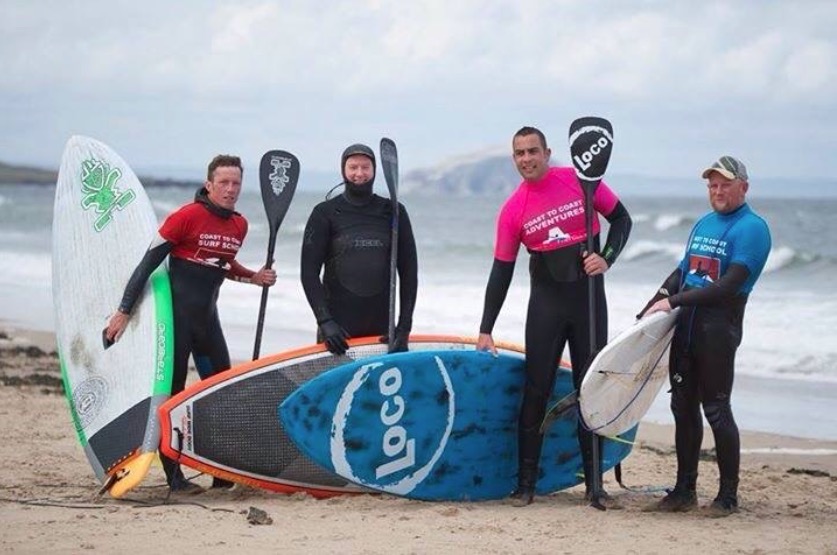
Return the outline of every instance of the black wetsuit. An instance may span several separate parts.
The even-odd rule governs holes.
[[[519,421],[519,457],[518,492],[531,494],[536,487],[543,438],[540,428],[554,383],[559,359],[567,342],[569,346],[574,386],[579,387],[591,354],[588,278],[583,269],[583,253],[587,240],[584,194],[572,167],[553,167],[537,180],[523,182],[505,202],[498,218],[494,262],[486,290],[480,333],[491,334],[511,281],[519,245],[525,245],[530,254],[530,294],[526,323],[526,379]],[[631,227],[631,219],[626,209],[606,184],[601,183],[594,194],[591,209],[604,215],[610,224],[607,240],[601,255],[609,267],[614,263],[627,241]],[[592,278],[596,303],[596,348],[603,346],[607,339],[607,308],[602,274]],[[587,485],[591,488],[593,435],[579,423],[578,432]],[[594,250],[599,253],[598,218],[593,215]]]
[[[519,421],[519,486],[533,489],[537,481],[538,464],[543,440],[540,428],[556,376],[556,364],[568,343],[575,389],[580,387],[586,365],[591,356],[589,332],[590,328],[587,279],[581,267],[581,250],[577,244],[560,250],[547,253],[530,252],[530,294],[527,312],[525,333],[526,353],[526,383]],[[505,262],[495,259],[488,283],[480,333],[491,333],[513,276],[514,262]],[[621,251],[630,233],[631,220],[621,201],[606,218],[610,224],[606,248],[608,265],[612,265]],[[596,345],[598,350],[607,343],[608,317],[603,274],[593,278],[596,301]],[[578,432],[585,472],[585,481],[590,488],[592,462],[592,443],[594,436],[579,421]],[[599,253],[599,235],[594,238],[595,251]]]
[[[682,307],[678,315],[670,353],[671,408],[676,424],[675,440],[678,464],[676,490],[684,492],[695,492],[703,433],[701,406],[714,435],[720,478],[719,496],[736,505],[740,457],[739,432],[731,407],[736,352],[742,338],[744,314],[749,295],[765,264],[771,244],[767,224],[745,204],[730,213],[710,213],[694,226],[682,264],[666,279],[659,291],[648,303],[640,315],[657,301],[667,297],[672,308]]]
[[[377,195],[347,192],[317,205],[312,212],[305,228],[301,258],[301,280],[308,301],[320,326],[331,319],[341,326],[350,337],[386,335],[388,331],[390,289],[390,248],[392,236],[392,202]],[[396,332],[405,339],[412,328],[412,319],[417,293],[417,253],[409,216],[404,206],[399,204],[398,254],[397,267],[400,285],[400,310]],[[324,266],[322,281],[319,276]]]
[[[240,267],[231,263],[247,232],[247,222],[240,214],[214,205],[208,200],[205,189],[200,189],[196,195],[194,203],[185,206],[170,215],[160,228],[158,237],[150,247],[132,275],[126,287],[119,309],[123,313],[130,314],[152,272],[169,256],[169,275],[171,284],[174,333],[174,355],[171,394],[182,392],[187,379],[188,361],[190,353],[202,379],[231,367],[230,356],[218,315],[217,302],[220,287],[226,277],[239,278],[232,270]],[[174,461],[160,455],[170,484],[182,476]]]

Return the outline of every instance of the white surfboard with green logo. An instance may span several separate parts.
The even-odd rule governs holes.
[[[151,277],[122,338],[110,347],[104,347],[103,331],[119,303],[126,283],[157,233],[157,221],[150,201],[140,182],[125,161],[104,143],[86,137],[72,136],[64,149],[55,195],[53,227],[53,293],[56,323],[56,336],[64,383],[76,432],[97,477],[114,497],[119,497],[143,480],[154,458],[161,437],[156,408],[169,397],[172,377],[173,335],[170,285],[166,269],[161,265]]]

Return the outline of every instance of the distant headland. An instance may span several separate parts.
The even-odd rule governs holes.
[[[11,165],[0,161],[0,184],[47,185],[56,185],[58,171],[28,166]],[[201,182],[192,180],[182,180],[166,178],[158,178],[146,176],[137,176],[144,187],[197,187],[201,185]]]

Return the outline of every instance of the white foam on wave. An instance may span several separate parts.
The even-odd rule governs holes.
[[[811,323],[822,329],[837,329],[837,295],[815,295],[799,292],[756,289],[747,308],[743,340],[736,359],[736,374],[786,381],[799,381],[809,383],[837,383],[837,349],[820,334],[812,333]],[[421,280],[412,332],[472,336],[478,335],[486,285],[481,280],[448,282],[429,278]],[[291,342],[301,336],[308,345],[314,335],[317,326],[295,273],[280,274],[278,284],[270,289],[265,321],[271,343],[288,348],[300,345]],[[219,308],[225,330],[240,330],[241,342],[230,337],[231,352],[245,353],[251,346],[262,288],[229,282],[222,287]],[[658,283],[629,283],[612,281],[607,284],[609,335],[613,337],[634,322],[636,315],[658,287]],[[494,329],[494,340],[522,344],[525,339],[525,324],[529,290],[526,278],[522,274],[515,277]]]
[[[654,228],[659,231],[665,231],[689,223],[693,220],[688,216],[681,214],[662,214],[655,219]]]
[[[153,207],[158,216],[164,218],[181,207],[184,203],[179,203],[167,201],[160,200],[152,197],[151,202]]]
[[[796,256],[796,253],[791,247],[780,247],[771,249],[769,256],[764,268],[763,272],[768,273],[776,271],[792,264]]]
[[[32,330],[54,331],[54,313],[51,284],[52,272],[51,257],[47,254],[40,254],[0,251],[0,258],[5,262],[0,276],[0,318]]]
[[[763,272],[768,273],[775,272],[787,268],[799,265],[810,264],[821,258],[817,255],[798,251],[790,247],[784,246],[772,248],[771,250]]]
[[[837,455],[837,449],[817,448],[812,448],[808,449],[798,448],[769,447],[765,448],[745,448],[741,449],[741,454],[767,454],[790,455],[815,456],[830,456]]]
[[[813,331],[837,329],[837,292],[811,292],[788,288],[776,277],[767,274],[760,281],[747,306],[743,339],[736,362],[736,371],[742,374],[783,381],[790,380],[837,383],[837,352],[828,334]],[[466,272],[432,270],[426,264],[419,285],[419,295],[414,317],[414,332],[475,336],[479,332],[488,268]],[[1,317],[18,319],[39,329],[52,324],[51,255],[5,250],[0,255],[6,263],[0,277],[0,304],[3,308]],[[278,284],[269,291],[266,318],[266,339],[279,347],[289,348],[313,341],[316,324],[299,282],[297,245],[277,254]],[[230,349],[241,358],[250,349],[257,319],[261,288],[252,285],[229,282],[222,287],[219,306],[224,329],[230,332]],[[607,285],[611,337],[629,325],[659,285],[658,281],[638,282],[626,279],[630,274],[614,272]],[[529,288],[526,273],[518,270],[495,327],[494,336],[497,341],[523,343]],[[651,242],[638,242],[627,249],[626,257],[638,258],[648,253],[663,254],[676,261],[680,255],[680,244]],[[264,245],[254,245],[245,259],[252,268],[263,263]],[[789,257],[787,250],[780,246],[777,251]]]
[[[29,240],[31,238],[31,234],[23,231],[13,230],[7,231],[3,230],[3,239],[5,243],[22,243]],[[7,260],[5,257],[11,254],[16,256],[18,252],[8,252],[0,251],[0,256],[2,256],[3,260]]]
[[[624,261],[633,261],[647,256],[664,255],[676,262],[680,260],[684,253],[684,249],[682,244],[671,242],[664,242],[644,240],[638,240],[640,241],[630,242],[622,253],[620,258]]]
[[[3,270],[0,274],[0,284],[11,286],[38,287],[43,286],[49,291],[51,290],[52,264],[51,255],[43,253],[34,253],[10,251],[0,251],[0,259],[4,260]],[[6,234],[6,239],[14,235]]]
[[[816,294],[773,287],[767,275],[764,289],[757,286],[751,295],[746,308],[743,339],[736,359],[736,372],[764,378],[813,382],[837,383],[837,350],[830,335],[837,326],[837,292]],[[817,333],[815,330],[830,330],[826,333]]]
[[[304,232],[306,225],[306,223],[299,223],[294,225],[288,226],[289,231],[294,234],[297,235],[302,235]]]

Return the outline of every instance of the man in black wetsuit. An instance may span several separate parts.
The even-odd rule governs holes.
[[[540,428],[555,380],[558,360],[568,342],[574,387],[579,388],[590,353],[588,298],[588,277],[594,280],[596,300],[596,343],[599,349],[607,342],[607,311],[603,275],[613,264],[627,241],[631,227],[631,218],[622,203],[604,182],[597,187],[591,208],[605,217],[610,225],[604,250],[599,250],[599,218],[594,214],[595,253],[585,253],[586,236],[584,193],[572,167],[549,167],[550,150],[541,131],[532,127],[523,127],[513,136],[513,158],[523,181],[505,203],[498,218],[494,261],[486,289],[484,306],[477,349],[496,351],[491,333],[504,301],[512,278],[518,251],[521,244],[529,251],[530,294],[525,331],[526,355],[526,381],[518,425],[519,450],[518,486],[511,496],[512,505],[523,506],[532,503],[536,486],[543,438]],[[592,455],[593,441],[599,439],[579,423],[578,432],[588,496],[591,492],[594,463]]]
[[[651,509],[669,512],[685,512],[698,507],[696,486],[703,427],[701,407],[714,436],[720,477],[718,494],[706,510],[712,516],[727,516],[737,511],[740,456],[739,432],[731,407],[735,356],[743,334],[743,317],[749,296],[765,265],[771,246],[771,239],[767,223],[751,209],[744,199],[749,186],[747,171],[742,161],[730,156],[723,156],[701,174],[707,181],[709,200],[713,210],[699,220],[692,229],[683,259],[642,311],[641,315],[682,307],[678,315],[670,352],[671,409],[675,420],[675,441],[677,456],[677,475],[675,487]]]
[[[341,170],[345,187],[343,194],[320,203],[313,209],[305,229],[301,254],[301,281],[318,326],[317,340],[325,343],[329,351],[336,354],[344,354],[348,347],[347,338],[388,334],[389,324],[390,282],[390,253],[392,234],[392,202],[373,193],[373,186],[376,170],[374,153],[367,145],[355,144],[346,148],[341,157]],[[392,352],[407,351],[417,293],[418,273],[416,246],[408,214],[404,206],[399,204],[397,267],[400,286],[400,312]],[[325,266],[321,281],[320,275]]]
[[[159,229],[158,234],[130,278],[117,312],[111,317],[105,334],[110,341],[118,340],[126,328],[132,311],[150,275],[168,255],[174,325],[174,365],[171,394],[177,394],[185,388],[189,357],[191,353],[201,379],[230,368],[230,357],[219,319],[216,304],[220,287],[225,278],[262,286],[272,286],[276,280],[275,270],[263,268],[255,272],[242,266],[234,259],[249,229],[246,219],[234,209],[241,190],[243,169],[239,157],[219,154],[209,163],[206,183],[197,192],[193,202],[185,205],[168,216]],[[200,488],[186,480],[177,464],[161,454],[161,458],[171,491],[198,492]],[[229,487],[231,482],[215,478],[212,487]]]

